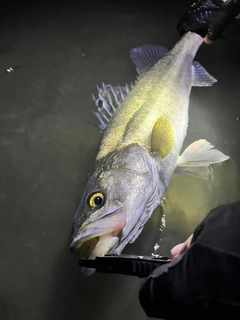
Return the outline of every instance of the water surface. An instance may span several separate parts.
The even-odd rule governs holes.
[[[0,316],[1,320],[12,319],[36,320],[49,319],[102,319],[106,320],[119,319],[148,319],[138,303],[138,291],[142,280],[127,276],[96,274],[89,278],[81,277],[78,266],[78,257],[70,253],[69,246],[72,219],[84,188],[88,172],[93,162],[100,136],[97,126],[98,122],[92,112],[94,105],[91,95],[102,82],[122,85],[135,80],[136,73],[129,57],[129,49],[140,45],[150,43],[171,47],[177,40],[176,21],[188,6],[189,1],[181,1],[181,8],[178,1],[152,1],[141,2],[113,2],[58,2],[49,4],[45,2],[4,2],[1,19],[0,72],[1,107],[0,112],[0,205],[1,215],[0,232],[1,236],[0,249]],[[188,135],[184,143],[184,148],[199,138],[207,139],[220,150],[230,156],[230,160],[214,168],[210,180],[202,180],[185,176],[174,176],[167,192],[163,206],[158,208],[135,243],[127,246],[124,252],[138,254],[152,254],[155,243],[161,245],[157,252],[168,255],[171,247],[186,238],[209,211],[217,205],[231,201],[240,200],[239,186],[240,154],[239,140],[240,132],[239,90],[240,76],[240,47],[238,39],[240,27],[237,23],[226,32],[227,39],[217,41],[214,46],[201,48],[197,60],[219,81],[211,88],[193,88],[190,105],[190,118]],[[161,227],[163,216],[165,220],[165,227]],[[13,72],[6,71],[11,67]]]

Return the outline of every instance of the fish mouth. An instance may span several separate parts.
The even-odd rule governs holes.
[[[97,256],[103,256],[109,252],[118,242],[119,238],[117,236],[122,230],[126,224],[126,214],[125,210],[121,205],[112,209],[105,213],[103,217],[95,221],[83,225],[77,232],[74,237],[70,246],[71,251],[79,254],[84,257],[93,259]]]

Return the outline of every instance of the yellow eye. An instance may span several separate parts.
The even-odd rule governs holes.
[[[90,207],[94,208],[102,206],[104,202],[104,195],[102,193],[98,192],[97,193],[91,194],[90,195],[88,198],[88,203]]]

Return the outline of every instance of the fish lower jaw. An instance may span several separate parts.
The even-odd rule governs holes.
[[[88,258],[90,259],[94,259],[98,256],[104,256],[114,247],[118,244],[119,240],[120,239],[116,236],[111,235],[107,235],[105,236],[99,237],[99,240],[94,249],[91,253]]]
[[[90,240],[88,236],[84,242],[84,239],[76,242],[73,242],[71,246],[71,250],[76,253],[77,253],[86,258],[93,259],[94,259],[98,256],[103,256],[105,255],[118,243],[119,239],[116,234],[119,234],[121,230],[120,230],[112,232],[101,235],[92,235],[92,237]]]

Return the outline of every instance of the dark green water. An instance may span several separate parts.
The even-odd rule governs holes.
[[[170,47],[179,39],[175,28],[178,17],[187,9],[189,1],[182,1],[180,7],[178,1],[152,1],[132,4],[103,2],[96,4],[92,1],[56,3],[38,2],[6,2],[2,5],[0,37],[0,159],[1,163],[0,178],[0,253],[0,319],[50,320],[101,319],[107,320],[134,319],[147,319],[138,302],[138,291],[142,280],[126,276],[95,274],[89,278],[82,278],[78,266],[78,257],[70,253],[69,246],[72,219],[84,187],[88,172],[93,162],[100,136],[97,126],[98,122],[92,112],[95,108],[90,93],[97,93],[96,84],[100,85],[102,81],[116,85],[136,80],[136,73],[129,57],[129,49],[149,42]],[[135,243],[126,247],[125,253],[152,254],[155,243],[161,245],[157,252],[168,255],[172,246],[185,239],[208,212],[217,205],[240,199],[240,148],[239,143],[240,129],[239,92],[240,74],[240,53],[239,38],[240,27],[237,23],[226,31],[227,40],[220,40],[210,47],[202,47],[196,59],[219,81],[211,88],[193,88],[190,105],[189,132],[183,147],[201,138],[207,139],[220,150],[230,156],[230,160],[214,168],[211,179],[206,181],[184,176],[174,176],[167,192],[163,206],[156,211]],[[165,227],[160,231],[161,220],[164,215]],[[14,71],[6,72],[11,67]]]

